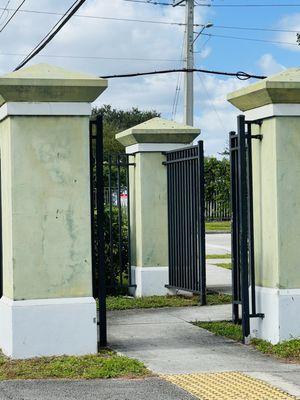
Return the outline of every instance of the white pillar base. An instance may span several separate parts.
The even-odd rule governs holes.
[[[70,298],[35,300],[14,301],[3,296],[0,301],[0,346],[4,354],[15,359],[21,359],[45,356],[74,355],[78,355],[93,354],[97,353],[97,333],[96,304],[94,298]]]
[[[251,319],[251,337],[258,338],[271,342],[272,344],[276,344],[285,340],[296,338],[300,338],[300,321],[298,317],[300,310],[300,289],[280,289],[272,288],[256,287],[257,312],[265,314],[265,318],[261,319],[259,318]]]
[[[136,284],[136,288],[131,290],[131,294],[137,297],[143,297],[157,295],[165,295],[170,294],[170,291],[164,286],[168,284],[169,279],[168,272],[168,267],[139,267],[131,266],[132,276],[132,284]]]

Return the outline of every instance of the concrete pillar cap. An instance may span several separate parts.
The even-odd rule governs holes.
[[[228,101],[242,111],[246,111],[270,104],[300,104],[300,68],[293,68],[282,71],[278,74],[269,77],[263,80],[231,93],[227,97]]]
[[[98,77],[66,70],[62,68],[46,64],[37,64],[5,75],[0,78],[0,106],[7,102],[93,102],[107,87],[107,81]]]
[[[187,144],[192,142],[201,133],[200,129],[157,117],[156,117],[117,134],[116,138],[122,145],[126,147],[137,144],[144,143],[176,143]]]

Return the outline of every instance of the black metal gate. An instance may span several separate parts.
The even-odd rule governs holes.
[[[107,331],[106,308],[106,272],[104,258],[104,196],[103,173],[103,125],[102,116],[98,116],[90,122],[90,188],[91,210],[91,228],[92,250],[92,270],[93,296],[96,300],[99,308],[97,322],[99,330],[98,339],[99,337],[98,345],[99,349],[107,346]]]
[[[252,139],[261,140],[261,135],[252,135],[251,128],[251,123],[247,122],[244,115],[239,115],[237,121],[237,132],[230,132],[229,136],[231,169],[231,193],[232,215],[232,283],[233,305],[233,319],[234,323],[238,323],[242,322],[242,327],[244,339],[248,337],[250,333],[250,318],[263,318],[264,314],[257,314],[256,309],[255,280],[254,249],[253,224],[253,202],[252,167]],[[241,308],[241,317],[240,314],[240,306]]]
[[[204,166],[203,143],[201,140],[198,145],[172,151],[166,152],[167,179],[168,191],[168,219],[169,247],[169,283],[167,287],[190,292],[200,294],[202,306],[206,304],[206,279],[205,256],[205,212],[204,189]]]
[[[130,201],[129,178],[130,168],[136,164],[133,162],[134,156],[126,154],[115,154],[104,157],[104,241],[105,245],[104,254],[104,260],[106,267],[106,286],[108,295],[125,295],[129,294],[129,289],[137,286],[132,283],[131,264],[131,246],[130,223]]]
[[[92,271],[93,295],[98,305],[99,348],[105,347],[107,342],[106,299],[106,295],[120,295],[128,294],[129,288],[136,286],[132,285],[131,270],[130,211],[129,171],[131,166],[136,165],[129,159],[135,157],[124,154],[104,156],[103,145],[103,125],[102,116],[100,115],[90,121],[90,171],[91,225],[92,253]]]

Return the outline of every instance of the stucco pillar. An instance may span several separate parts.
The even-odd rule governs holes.
[[[116,135],[116,139],[126,147],[126,152],[133,155],[132,160],[136,166],[131,169],[130,180],[131,233],[132,275],[132,284],[137,286],[133,292],[136,297],[167,294],[168,290],[164,287],[168,282],[168,237],[167,204],[167,175],[166,168],[163,164],[166,158],[163,152],[183,147],[190,143],[200,134],[200,130],[195,128],[159,118],[155,118]]]
[[[0,301],[0,346],[6,355],[17,358],[66,354],[79,354],[96,353],[97,347],[96,305],[92,296],[89,167],[89,118],[91,111],[91,104],[106,88],[107,82],[98,78],[68,71],[56,67],[40,64],[0,77],[0,134],[3,256],[3,296]]]
[[[264,319],[252,319],[251,324],[251,335],[276,343],[288,339],[300,336],[300,320],[298,316],[300,312],[300,161],[300,69],[290,69],[233,93],[229,95],[229,101],[245,113],[247,121],[260,121],[261,125],[253,124],[253,133],[260,133],[263,137],[261,141],[253,140],[253,180],[254,202],[254,229],[257,303],[257,312],[266,314]]]

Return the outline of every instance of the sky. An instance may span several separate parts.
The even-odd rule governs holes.
[[[182,46],[185,26],[155,23],[148,23],[81,17],[92,16],[184,23],[184,7],[174,7],[131,2],[123,0],[88,0],[79,12],[80,16],[74,17],[42,52],[28,64],[47,63],[99,76],[126,73],[178,68],[182,68]],[[195,22],[199,24],[214,23],[213,27],[205,30],[196,42],[195,55],[195,65],[200,68],[234,72],[243,71],[254,74],[272,75],[286,68],[299,66],[300,47],[296,44],[296,32],[300,30],[300,0],[197,0],[198,3],[207,4],[212,6],[196,6],[195,11]],[[241,81],[237,79],[197,73],[195,77],[195,126],[200,128],[206,155],[219,155],[227,145],[228,132],[235,129],[237,110],[226,101],[227,94],[243,86],[250,84],[256,80]],[[179,122],[183,122],[183,74],[174,74],[110,80],[108,90],[96,101],[95,105],[109,104],[117,108],[128,109],[135,107],[145,110],[155,110],[161,113],[163,118],[174,119]],[[31,10],[64,13],[74,0],[26,0],[21,9],[5,29],[1,29],[13,11],[0,11],[0,74],[10,73],[45,35],[58,20],[60,16],[26,12]],[[0,7],[16,8],[22,0],[0,0]],[[174,107],[176,88],[179,95],[177,107]],[[259,4],[272,5],[271,7],[258,6]],[[258,28],[264,30],[252,30],[247,28]],[[254,3],[255,7],[248,6]]]

